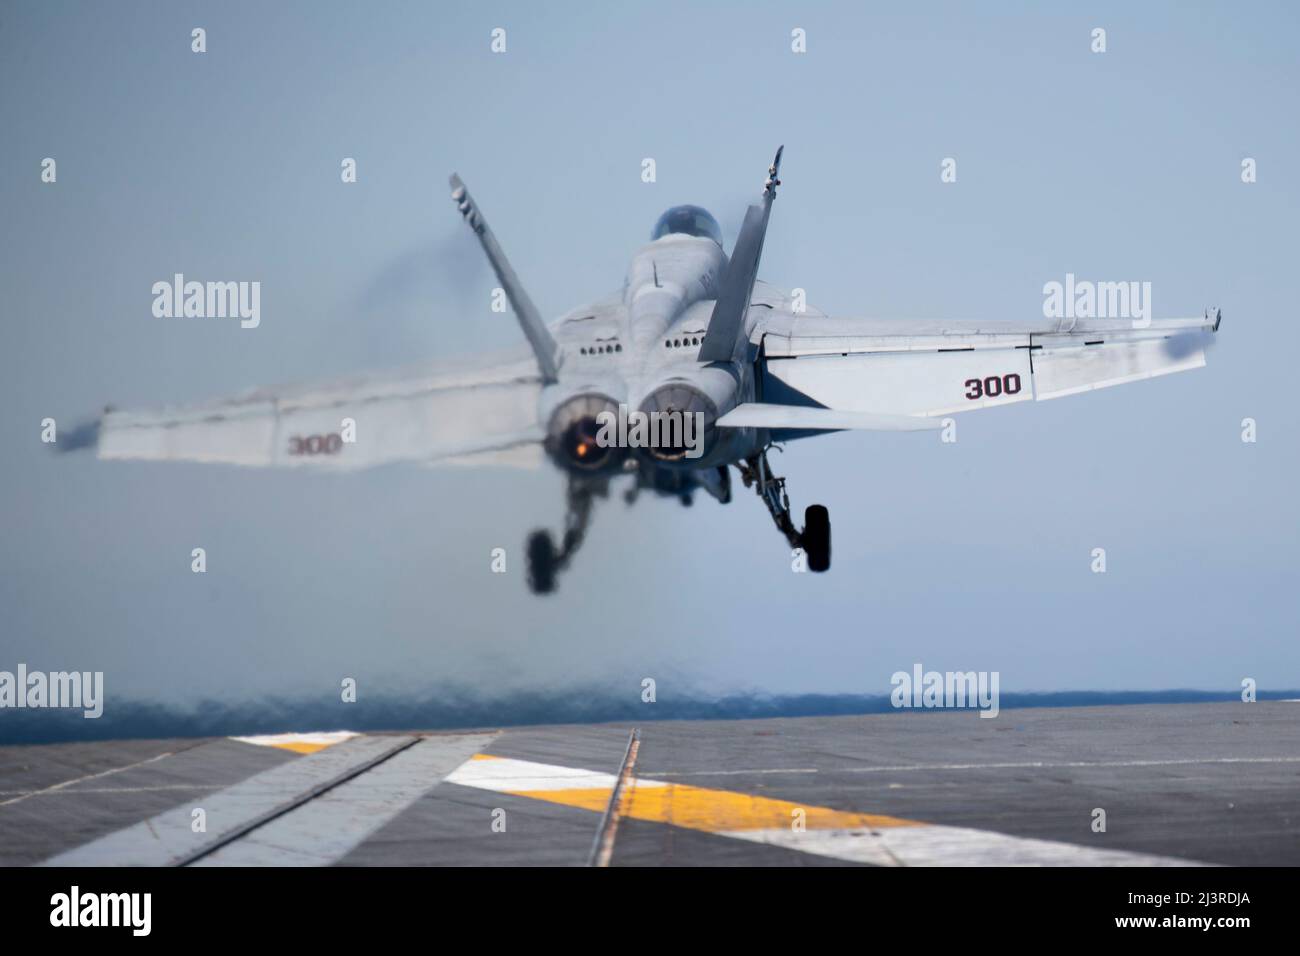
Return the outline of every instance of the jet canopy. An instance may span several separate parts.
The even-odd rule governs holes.
[[[666,235],[681,234],[711,239],[722,247],[722,233],[716,219],[706,210],[701,207],[692,205],[679,205],[669,209],[662,214],[655,225],[652,234],[652,240],[656,240]]]

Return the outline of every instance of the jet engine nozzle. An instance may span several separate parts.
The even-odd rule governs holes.
[[[718,415],[716,402],[699,389],[684,382],[669,382],[652,391],[641,405],[639,410],[649,416],[648,424],[651,441],[640,450],[655,460],[668,463],[688,463],[703,456],[713,446]]]
[[[597,393],[588,393],[575,396],[558,405],[550,417],[545,445],[549,454],[562,466],[587,473],[617,470],[628,455],[626,449],[615,445],[601,445],[597,439],[600,431],[599,414],[610,411],[616,418],[620,407],[611,397]]]

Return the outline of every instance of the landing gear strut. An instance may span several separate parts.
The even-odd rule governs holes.
[[[805,523],[802,533],[795,527],[791,515],[788,496],[785,491],[785,479],[772,475],[765,450],[738,465],[745,487],[753,487],[767,507],[778,530],[785,536],[791,547],[803,549],[807,557],[809,571],[823,572],[829,569],[831,553],[831,536],[828,509],[821,505],[811,505],[805,511]]]
[[[591,514],[594,494],[591,485],[571,479],[568,484],[565,526],[561,548],[557,549],[549,530],[538,530],[529,535],[526,547],[528,584],[534,594],[552,593],[555,589],[557,576],[568,564],[583,542]]]

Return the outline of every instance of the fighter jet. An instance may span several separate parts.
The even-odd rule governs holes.
[[[434,464],[535,466],[548,461],[567,474],[567,514],[558,546],[548,530],[531,533],[526,546],[529,588],[538,593],[551,592],[582,543],[596,499],[607,497],[613,481],[627,481],[626,501],[646,491],[691,503],[699,489],[725,505],[732,498],[732,469],[759,498],[790,549],[801,549],[809,571],[826,572],[831,565],[831,530],[827,508],[811,504],[797,526],[784,483],[769,466],[768,451],[782,443],[848,429],[903,431],[942,429],[955,414],[1033,400],[1040,401],[1201,367],[1208,333],[1219,330],[1220,312],[1184,319],[1047,319],[967,323],[829,317],[756,278],[777,189],[782,150],[777,150],[757,201],[749,207],[729,256],[716,218],[700,206],[674,206],[660,216],[647,243],[633,254],[621,291],[545,323],[462,180],[451,176],[451,198],[483,248],[529,347],[517,356],[424,367],[303,386],[259,389],[226,400],[149,412],[107,410],[97,424],[98,455],[105,459],[185,460],[262,467],[356,469],[399,461]],[[602,425],[629,411],[689,416],[701,426],[690,448],[681,437],[638,447],[602,439]]]

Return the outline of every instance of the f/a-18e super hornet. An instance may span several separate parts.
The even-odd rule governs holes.
[[[754,490],[790,547],[804,550],[809,571],[827,571],[832,554],[828,509],[812,504],[797,527],[782,478],[773,475],[766,452],[777,443],[847,429],[898,431],[942,428],[944,418],[964,411],[1058,397],[1199,367],[1205,364],[1203,333],[1218,330],[1219,313],[1186,319],[1041,319],[1036,322],[929,322],[827,317],[756,278],[782,161],[778,150],[756,204],[749,206],[729,257],[716,219],[698,206],[674,206],[660,217],[647,244],[634,253],[621,291],[545,323],[461,179],[451,176],[451,197],[482,246],[532,351],[515,357],[420,368],[290,388],[258,389],[232,399],[148,413],[107,410],[98,424],[98,455],[111,459],[189,460],[255,466],[360,468],[392,462],[535,465],[548,459],[568,475],[567,517],[558,548],[548,531],[533,532],[527,546],[529,581],[534,592],[549,592],[582,543],[595,498],[607,496],[612,479],[630,476],[629,503],[644,489],[690,502],[699,488],[724,504],[732,499],[731,468]],[[696,413],[703,425],[703,446],[688,451],[680,442],[632,449],[597,441],[603,412],[618,414],[621,406],[647,413]]]

